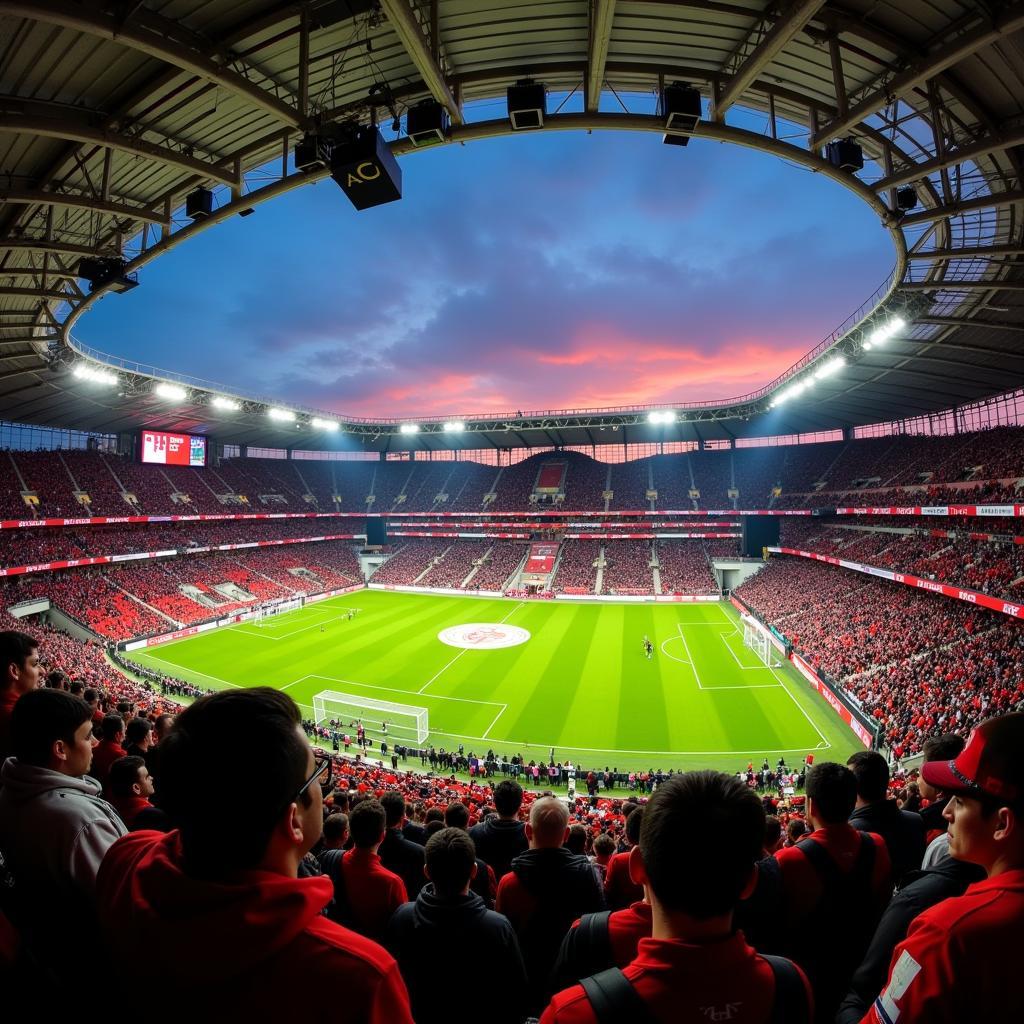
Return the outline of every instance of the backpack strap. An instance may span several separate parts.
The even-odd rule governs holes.
[[[318,858],[322,869],[332,881],[334,888],[333,902],[326,909],[327,916],[333,921],[350,927],[353,921],[353,913],[347,890],[343,866],[344,851],[333,849],[322,851]]]
[[[874,842],[864,833],[858,832],[859,846],[855,862],[849,873],[844,874],[823,846],[816,840],[807,838],[798,843],[797,847],[820,876],[824,884],[835,892],[841,892],[848,889],[853,892],[866,891],[870,890],[870,881],[874,866],[876,850]]]
[[[578,940],[584,953],[587,963],[611,961],[610,926],[610,918],[612,911],[606,911],[583,914],[578,929]]]
[[[809,1024],[810,1020],[807,991],[799,971],[792,961],[779,956],[760,954],[772,969],[775,980],[775,997],[769,1024]]]
[[[631,1024],[653,1024],[653,1018],[643,1001],[630,981],[619,968],[613,967],[587,978],[582,979],[581,984],[594,1012],[598,1024],[620,1024],[627,1021]]]

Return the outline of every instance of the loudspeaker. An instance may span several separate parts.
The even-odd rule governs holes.
[[[905,186],[896,190],[896,204],[899,211],[907,212],[915,208],[918,203],[918,195],[914,186]]]
[[[853,139],[839,139],[828,143],[826,147],[826,160],[835,167],[851,173],[862,169],[864,165],[863,150]]]
[[[701,93],[695,88],[679,81],[664,88],[662,95],[662,109],[665,119],[666,133],[663,137],[663,143],[671,145],[686,146],[689,141],[689,134],[677,134],[681,132],[693,133],[701,118]]]
[[[193,220],[205,219],[212,214],[214,198],[211,190],[204,188],[198,188],[186,197],[186,216]]]
[[[367,546],[382,546],[388,543],[386,521],[382,518],[369,518],[366,522],[366,528]]]
[[[369,125],[355,128],[350,135],[336,143],[331,155],[330,173],[358,211],[401,199],[402,172],[389,147],[376,127]]]
[[[295,166],[300,172],[307,173],[327,167],[330,161],[330,150],[325,140],[316,135],[307,134],[295,145],[294,154]]]
[[[766,516],[744,516],[742,522],[741,555],[745,557],[761,558],[763,553],[762,549],[766,546],[778,546],[780,533],[780,517]]]
[[[543,127],[546,110],[546,90],[544,84],[523,79],[507,89],[507,106],[509,119],[514,130],[538,129]]]
[[[445,140],[449,125],[449,116],[447,111],[441,104],[430,99],[409,108],[407,115],[407,136],[412,144],[419,148],[437,144]]]
[[[356,16],[370,12],[374,7],[374,0],[325,0],[325,2],[314,5],[310,13],[311,25],[316,28],[328,28],[343,21],[350,20]]]

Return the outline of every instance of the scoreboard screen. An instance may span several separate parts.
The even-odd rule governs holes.
[[[142,463],[199,467],[206,466],[206,444],[207,440],[204,436],[145,430],[141,432],[141,459]]]

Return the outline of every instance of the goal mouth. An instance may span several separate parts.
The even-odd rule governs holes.
[[[327,690],[313,695],[312,700],[315,724],[321,726],[337,721],[337,731],[343,733],[353,733],[357,722],[362,724],[366,734],[390,743],[394,741],[422,744],[429,736],[429,717],[427,708],[380,700],[342,691]]]

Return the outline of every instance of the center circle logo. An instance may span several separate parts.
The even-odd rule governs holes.
[[[492,650],[516,646],[524,643],[530,639],[530,633],[525,629],[500,623],[471,623],[446,628],[438,633],[438,639],[446,645],[465,649]]]

